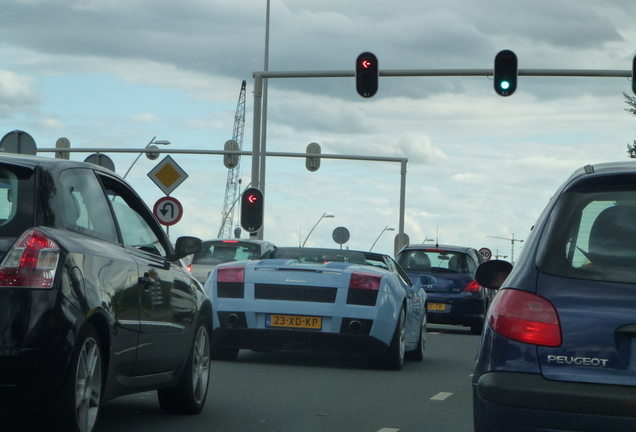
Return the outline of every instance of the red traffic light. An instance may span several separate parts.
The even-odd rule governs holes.
[[[369,52],[364,52],[357,57],[355,75],[356,81],[356,89],[360,96],[367,98],[374,96],[378,89],[379,70],[377,57],[373,54]]]
[[[241,211],[240,222],[242,227],[249,232],[257,232],[262,226],[263,221],[264,201],[262,192],[256,188],[248,188],[243,193],[241,197]]]

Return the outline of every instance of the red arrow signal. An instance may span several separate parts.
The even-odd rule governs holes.
[[[254,194],[250,194],[247,199],[250,204],[251,204],[255,203],[258,199]]]
[[[371,66],[371,62],[367,60],[363,60],[362,62],[362,66],[366,69],[370,67]]]

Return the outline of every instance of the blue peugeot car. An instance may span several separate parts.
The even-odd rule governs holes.
[[[509,263],[495,260],[480,264],[475,277],[481,285],[499,290],[488,312],[472,378],[475,432],[494,432],[503,431],[526,432],[553,431],[607,432],[636,430],[636,162],[619,162],[586,166],[574,172],[555,194],[528,236],[526,245],[514,268]]]

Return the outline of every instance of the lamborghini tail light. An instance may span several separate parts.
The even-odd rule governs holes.
[[[54,279],[60,256],[60,249],[55,241],[37,229],[29,229],[22,235],[7,253],[0,264],[0,287],[23,287],[47,289],[53,287]]]
[[[355,272],[351,275],[349,287],[351,289],[356,289],[379,290],[381,280],[381,276],[375,274],[360,272]]]
[[[227,282],[244,283],[245,273],[245,268],[236,266],[229,266],[227,267],[219,267],[217,270],[217,282]]]
[[[245,283],[245,267],[241,266],[221,266],[216,268],[217,274],[217,288],[216,295],[220,298],[244,298]]]
[[[351,274],[347,296],[347,304],[351,304],[369,306],[373,306],[376,304],[382,277],[380,275],[363,272],[355,272]]]

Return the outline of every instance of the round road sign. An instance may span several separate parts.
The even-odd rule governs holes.
[[[342,245],[343,244],[348,242],[350,238],[350,234],[347,228],[341,226],[335,229],[332,234],[332,237],[335,242]]]
[[[492,252],[487,248],[481,248],[479,251],[479,252],[484,260],[485,261],[486,261],[490,260],[492,256]]]
[[[172,226],[179,222],[183,215],[183,208],[180,202],[176,199],[169,196],[158,199],[154,206],[153,213],[160,223],[165,226]]]

